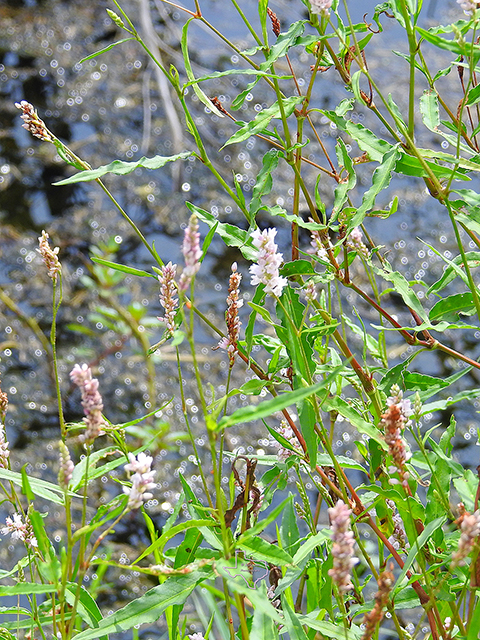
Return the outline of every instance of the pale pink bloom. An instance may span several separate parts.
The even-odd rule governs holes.
[[[351,580],[351,570],[359,559],[353,556],[355,540],[350,527],[350,520],[351,510],[343,501],[339,500],[334,507],[328,509],[331,523],[333,544],[332,546],[333,566],[328,573],[337,586],[341,594],[346,592],[353,588]]]
[[[319,231],[315,229],[311,231],[311,248],[307,249],[307,253],[315,256],[321,260],[326,261],[328,260],[328,254],[323,242],[321,235]],[[309,218],[309,222],[314,222],[313,218]],[[330,244],[329,238],[328,243]]]
[[[24,121],[23,127],[33,135],[41,140],[49,142],[53,142],[53,137],[46,127],[44,122],[40,119],[33,105],[24,100],[19,103],[15,103],[15,106],[22,111],[21,119]]]
[[[12,534],[11,535],[12,540],[20,540],[24,542],[28,548],[34,547],[38,547],[38,543],[36,538],[33,533],[33,529],[27,516],[26,523],[24,523],[20,514],[15,513],[12,517],[6,517],[6,526],[1,529],[0,531],[2,535]]]
[[[278,298],[287,284],[287,279],[279,275],[279,268],[283,261],[283,255],[277,252],[277,246],[274,241],[277,231],[274,227],[263,231],[257,229],[252,233],[253,245],[258,249],[257,264],[251,266],[249,270],[252,276],[251,281],[252,286],[259,284],[265,284],[265,293],[273,293]]]
[[[205,639],[202,633],[193,633],[195,634],[191,634],[188,636],[189,640],[205,640]]]
[[[57,246],[52,250],[49,244],[49,234],[43,230],[42,235],[38,238],[39,242],[39,247],[36,251],[41,254],[44,262],[48,270],[49,277],[54,281],[56,281],[58,275],[61,271],[61,263],[59,262],[58,255],[59,249]]]
[[[480,509],[471,514],[467,512],[462,514],[460,527],[461,533],[457,549],[452,555],[452,560],[450,566],[450,570],[451,570],[458,566],[465,564],[465,560],[472,550],[480,534]]]
[[[0,468],[8,469],[8,461],[10,454],[9,448],[9,444],[6,440],[5,430],[4,426],[0,422]]]
[[[68,487],[71,480],[74,469],[74,465],[71,459],[69,451],[66,445],[61,441],[59,442],[60,458],[60,467],[58,477],[58,481],[60,486],[64,488]]]
[[[186,291],[192,279],[196,274],[200,267],[200,260],[202,253],[200,246],[200,235],[198,231],[198,223],[196,215],[194,213],[190,218],[189,224],[185,230],[184,241],[183,240],[182,251],[185,262],[185,267],[180,278],[178,286],[181,291]]]
[[[294,448],[299,446],[298,440],[294,433],[292,429],[285,420],[281,420],[280,426],[277,430],[279,434],[289,442]],[[278,448],[277,455],[279,462],[284,462],[291,456],[295,454],[295,451],[291,449],[285,447],[276,440],[275,439],[274,445]]]
[[[164,317],[158,317],[158,320],[165,323],[166,329],[170,334],[173,334],[175,329],[175,318],[178,304],[178,300],[175,295],[176,293],[176,288],[175,279],[177,266],[170,262],[162,267],[162,275],[158,277],[161,286],[160,293],[160,302],[165,309],[165,313]]]
[[[99,384],[98,380],[92,377],[92,373],[90,367],[86,364],[80,365],[76,363],[70,374],[71,381],[80,388],[82,396],[82,405],[84,409],[85,416],[84,421],[87,427],[85,433],[80,437],[83,442],[90,443],[101,433],[101,429],[105,424],[102,414],[103,408],[103,400],[98,390]]]
[[[126,472],[135,472],[131,478],[132,482],[132,487],[123,487],[124,493],[129,496],[128,505],[128,509],[137,509],[146,501],[153,498],[153,494],[149,491],[157,485],[153,481],[156,471],[151,469],[153,458],[142,452],[138,454],[137,458],[131,453],[128,454],[130,462],[125,465]]]
[[[312,13],[321,15],[324,17],[329,17],[329,11],[332,5],[332,0],[310,0],[311,8]]]
[[[480,0],[457,0],[457,4],[459,4],[466,14],[474,13],[477,8],[478,8],[480,4]]]
[[[314,300],[316,300],[318,294],[317,291],[315,283],[311,278],[304,289],[305,297],[308,303],[312,304]]]

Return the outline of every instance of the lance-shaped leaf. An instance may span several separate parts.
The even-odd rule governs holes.
[[[280,118],[281,112],[279,104],[277,100],[273,105],[259,112],[255,118],[251,122],[243,123],[240,129],[232,135],[222,148],[228,145],[241,142],[258,133],[264,131],[273,118]],[[297,104],[303,100],[304,96],[292,96],[287,98],[282,99],[282,105],[286,117],[290,116],[295,109]]]
[[[261,419],[268,416],[308,397],[315,394],[324,389],[332,382],[343,366],[338,367],[323,381],[314,385],[283,393],[268,401],[262,402],[255,406],[242,407],[230,415],[222,418],[217,425],[217,429],[220,430],[234,425]]]
[[[191,156],[193,152],[183,152],[170,157],[156,156],[149,158],[143,157],[139,160],[134,162],[128,162],[115,160],[107,165],[100,166],[96,169],[82,171],[68,178],[55,183],[54,186],[61,186],[74,183],[91,181],[102,177],[109,172],[116,175],[126,175],[133,172],[136,168],[144,168],[152,170],[158,169],[162,167],[166,164],[178,160],[183,160]]]
[[[78,640],[89,640],[113,633],[117,634],[131,629],[137,625],[152,623],[159,619],[167,607],[177,604],[183,604],[195,587],[200,583],[212,576],[212,570],[206,571],[197,571],[184,575],[170,577],[162,584],[150,590],[142,596],[130,602],[124,607],[99,621],[97,628],[86,630],[77,635]]]

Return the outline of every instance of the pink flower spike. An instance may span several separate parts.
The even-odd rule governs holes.
[[[358,558],[353,556],[355,539],[350,528],[350,521],[351,509],[340,499],[334,507],[328,509],[332,530],[332,544],[333,568],[328,573],[337,586],[341,594],[346,592],[353,588],[350,573],[354,565],[358,562]]]
[[[132,453],[128,453],[129,461],[124,467],[127,472],[134,472],[132,478],[132,487],[123,487],[124,493],[129,496],[128,505],[128,509],[136,509],[142,506],[144,502],[153,498],[153,494],[149,491],[157,485],[152,481],[157,471],[151,470],[151,465],[154,459],[141,451],[136,458]]]
[[[178,287],[182,291],[187,291],[191,281],[198,271],[200,267],[200,260],[202,253],[200,246],[200,235],[198,231],[198,223],[196,215],[194,213],[190,218],[189,224],[185,231],[184,239],[182,249],[183,254],[185,261],[185,267],[181,276]]]
[[[71,381],[80,388],[82,396],[82,405],[84,409],[85,416],[84,421],[87,427],[85,433],[79,438],[84,442],[90,444],[100,435],[102,426],[104,426],[105,422],[102,416],[103,406],[103,401],[98,389],[99,385],[98,380],[92,377],[92,373],[90,367],[86,364],[80,365],[76,363],[70,374]]]
[[[160,302],[165,310],[165,314],[163,318],[159,316],[158,320],[165,323],[166,329],[170,335],[173,335],[175,328],[175,317],[177,310],[178,300],[175,296],[177,287],[175,281],[177,265],[174,265],[170,262],[162,267],[162,275],[158,277],[161,286],[160,293]]]
[[[251,266],[249,270],[252,276],[251,281],[252,286],[259,284],[265,284],[265,293],[271,293],[278,297],[282,294],[283,289],[288,283],[287,279],[279,275],[279,268],[283,261],[283,255],[277,252],[277,246],[274,241],[277,231],[274,227],[263,231],[256,229],[252,234],[253,244],[258,250],[257,264]]]

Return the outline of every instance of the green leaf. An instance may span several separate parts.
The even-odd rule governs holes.
[[[223,240],[227,246],[239,248],[243,255],[248,260],[255,260],[258,252],[253,246],[251,238],[248,232],[233,225],[219,222],[212,213],[202,209],[187,201],[186,205],[192,213],[196,214],[200,220],[206,223],[210,227],[217,225],[216,232]]]
[[[469,619],[469,624],[467,636],[466,640],[478,640],[479,635],[478,635],[480,627],[480,599],[476,605],[472,616],[470,620]]]
[[[121,44],[136,39],[133,37],[129,37],[110,44],[102,49],[95,52],[80,60],[79,65],[102,54],[110,50],[114,47]]]
[[[194,19],[192,16],[185,24],[182,30],[181,47],[184,60],[185,70],[189,81],[193,82],[193,88],[195,93],[201,102],[209,109],[219,117],[222,118],[226,116],[223,113],[219,111],[208,97],[197,84],[192,68],[189,56],[188,47],[188,29],[190,24]],[[190,132],[196,137],[193,131]],[[258,82],[258,76],[256,80]]]
[[[65,598],[68,604],[74,606],[76,603],[76,611],[83,621],[91,627],[96,628],[102,619],[102,615],[97,604],[88,591],[82,586],[80,589],[80,596],[78,602],[76,602],[76,598],[78,590],[78,585],[74,583],[68,583],[65,593]],[[102,640],[108,640],[108,636],[103,636]]]
[[[363,634],[362,630],[353,624],[349,629],[342,627],[340,631],[339,623],[337,623],[316,619],[321,612],[315,611],[305,615],[297,614],[297,617],[300,623],[318,631],[323,635],[334,640],[360,640]]]
[[[290,640],[308,640],[308,637],[303,629],[302,624],[299,620],[297,616],[290,606],[286,597],[282,593],[282,609],[284,614],[285,624],[287,631],[288,631]]]
[[[429,312],[429,317],[432,322],[437,321],[442,319],[449,322],[455,322],[458,318],[459,314],[470,316],[476,313],[476,308],[473,300],[473,296],[471,292],[466,292],[464,293],[454,294],[440,300],[433,306]]]
[[[382,159],[381,163],[375,170],[372,177],[372,185],[364,195],[360,206],[350,222],[351,229],[361,224],[366,215],[366,213],[372,209],[375,203],[376,197],[379,193],[386,189],[390,183],[393,171],[396,170],[397,161],[401,158],[401,152],[395,147],[386,153]]]
[[[162,553],[165,545],[169,540],[178,534],[189,529],[194,528],[202,530],[205,527],[215,527],[218,523],[211,518],[207,519],[189,520],[185,522],[182,522],[177,525],[173,526],[165,532],[156,540],[143,551],[133,564],[135,564],[155,551]]]
[[[463,280],[468,288],[468,278],[463,268],[463,258],[460,254],[452,260],[449,259],[432,246],[427,243],[424,243],[449,265],[444,270],[442,277],[438,280],[428,289],[427,294],[436,293],[444,288],[458,276]],[[466,252],[465,256],[467,259],[468,266],[472,269],[480,266],[480,252],[475,252]]]
[[[200,77],[194,78],[190,81],[184,84],[184,88],[191,86],[195,87],[197,83],[216,78],[233,75],[254,75],[259,77],[257,78],[268,77],[279,80],[292,78],[292,75],[284,75],[280,76],[270,72],[256,69],[229,69],[224,71],[216,71]],[[206,105],[210,110],[210,107],[207,103]],[[222,114],[223,118],[226,114]]]
[[[394,271],[389,263],[385,259],[381,269],[372,263],[372,267],[376,274],[388,281],[392,282],[396,292],[400,294],[406,305],[415,311],[424,322],[428,322],[428,317],[417,295],[410,286],[410,284],[400,272]]]
[[[323,381],[314,385],[283,393],[272,399],[258,404],[257,406],[252,406],[242,407],[229,416],[224,416],[219,422],[217,428],[219,430],[227,428],[236,424],[241,424],[261,419],[270,415],[323,390],[332,382],[339,371],[343,369],[343,366],[337,368]]]
[[[282,623],[283,621],[279,614],[274,608],[270,602],[266,594],[266,587],[264,582],[260,583],[260,589],[249,586],[247,575],[249,575],[246,563],[240,562],[237,556],[234,560],[228,560],[224,559],[216,564],[216,569],[220,576],[226,580],[230,589],[234,592],[246,595],[253,605],[255,610],[259,610],[276,622]]]
[[[256,213],[262,208],[262,197],[269,194],[273,186],[273,182],[271,174],[273,170],[275,170],[279,161],[280,151],[277,149],[271,149],[263,156],[262,167],[257,177],[255,186],[253,187],[252,196],[249,208],[249,221],[251,225],[255,218]]]
[[[423,122],[429,130],[436,132],[440,124],[440,120],[438,99],[438,95],[434,89],[425,90],[420,100],[420,112],[422,116]]]
[[[91,260],[95,263],[97,263],[110,268],[121,272],[126,273],[140,277],[150,277],[157,278],[156,274],[152,274],[145,271],[117,263],[113,262],[100,258],[95,257],[91,257]]]
[[[259,112],[252,121],[242,124],[239,130],[232,135],[222,148],[228,145],[241,142],[258,133],[264,131],[273,118],[280,118],[281,113],[279,104],[277,100],[273,105]],[[282,98],[282,104],[286,117],[290,116],[295,109],[297,104],[305,98],[297,95],[286,98]]]
[[[184,152],[168,157],[159,156],[155,156],[151,158],[142,157],[139,161],[129,162],[115,160],[107,165],[100,166],[96,169],[86,170],[80,172],[68,178],[55,183],[54,186],[61,186],[74,183],[92,181],[100,178],[108,173],[112,173],[116,175],[126,175],[133,172],[136,168],[144,168],[152,170],[158,169],[162,167],[167,163],[181,159],[185,159],[191,156],[194,152]]]
[[[57,591],[57,587],[54,585],[50,585],[35,583],[22,582],[14,585],[8,586],[0,585],[0,597],[5,596],[10,596],[36,594],[53,593]]]
[[[299,541],[300,535],[297,523],[297,517],[293,505],[293,499],[288,502],[283,512],[282,520],[280,528],[280,539],[282,544],[282,548],[289,552],[291,554],[295,554],[298,549],[300,543]]]
[[[479,50],[478,46],[468,43],[468,52],[467,49],[467,43],[456,40],[448,40],[435,34],[430,30],[426,30],[419,27],[416,27],[417,32],[426,40],[438,48],[449,51],[457,55],[469,55],[469,54]]]
[[[196,586],[213,575],[212,570],[206,571],[195,571],[189,574],[169,577],[164,583],[150,590],[142,596],[134,600],[119,610],[101,620],[96,628],[86,630],[75,636],[79,640],[88,640],[115,633],[116,634],[127,631],[140,624],[150,624],[158,620],[167,607],[177,604],[183,604]]]
[[[394,591],[400,591],[406,586],[402,584],[407,572],[410,568],[415,560],[420,550],[433,535],[437,528],[441,527],[446,522],[447,518],[443,516],[425,525],[425,528],[412,546],[395,586]]]
[[[64,504],[64,492],[59,486],[37,478],[30,477],[29,480],[30,488],[34,494],[44,499],[57,504],[62,505]],[[22,485],[22,477],[21,473],[14,472],[7,469],[0,468],[0,478],[7,480],[21,487]],[[69,493],[73,497],[83,498],[83,497],[73,493]]]
[[[332,217],[336,220],[336,216],[341,210],[348,198],[348,193],[355,187],[357,180],[353,162],[349,155],[345,144],[341,138],[337,138],[336,148],[335,148],[339,166],[343,168],[341,181],[337,184],[334,191],[335,195],[334,203],[332,211]]]
[[[276,545],[272,544],[258,536],[252,537],[246,537],[242,538],[237,541],[237,547],[244,551],[256,561],[262,561],[281,566],[292,565],[292,557],[285,551]]]
[[[301,20],[291,24],[287,32],[280,33],[274,45],[270,49],[269,53],[265,61],[260,66],[261,69],[269,69],[273,63],[281,57],[285,56],[290,48],[303,33],[305,29],[305,25],[309,22],[306,20]]]
[[[376,442],[386,451],[387,447],[382,434],[372,423],[365,420],[358,412],[355,407],[348,403],[337,395],[328,398],[323,405],[323,409],[327,411],[335,410],[344,417],[361,433],[365,433]]]
[[[251,632],[250,633],[250,640],[278,640],[278,629],[273,620],[260,609],[255,609],[253,616]],[[268,599],[265,586],[265,592],[264,597]]]
[[[302,561],[310,555],[314,549],[329,540],[330,540],[330,535],[325,529],[318,532],[318,533],[307,538],[306,542],[303,543],[295,554],[292,561],[294,566],[300,565]]]

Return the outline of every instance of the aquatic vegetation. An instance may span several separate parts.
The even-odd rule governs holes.
[[[458,2],[468,15],[447,26],[420,27],[424,12],[421,0],[389,0],[376,8],[371,21],[352,22],[348,0],[306,0],[298,3],[298,19],[286,27],[265,0],[255,4],[258,15],[247,15],[235,0],[228,6],[236,29],[251,38],[249,49],[241,49],[230,34],[223,34],[202,15],[201,0],[194,0],[194,10],[166,0],[165,5],[186,18],[180,40],[184,68],[165,64],[148,32],[148,7],[142,5],[141,28],[116,0],[107,15],[127,36],[88,56],[89,61],[129,42],[144,49],[168,85],[185,122],[184,151],[127,161],[109,158],[95,169],[45,126],[32,103],[18,102],[25,128],[45,144],[52,144],[73,173],[56,186],[95,182],[141,242],[154,264],[148,272],[92,249],[92,273],[83,281],[106,302],[97,314],[139,342],[148,377],[148,403],[154,403],[155,358],[168,346],[176,358],[181,409],[201,496],[178,468],[182,492],[162,530],[157,530],[147,508],[159,490],[152,446],[156,436],[149,421],[166,406],[144,405],[150,411],[123,424],[112,424],[94,366],[75,363],[69,378],[80,391],[84,420],[70,425],[65,419],[62,381],[56,347],[56,322],[63,300],[61,250],[51,248],[44,230],[38,244],[52,288],[52,326],[47,340],[58,404],[58,484],[13,470],[6,423],[9,396],[0,390],[0,484],[10,512],[0,534],[24,546],[24,558],[1,574],[0,596],[27,596],[28,606],[7,609],[2,634],[85,640],[102,638],[157,623],[168,639],[364,639],[388,637],[474,640],[480,624],[479,574],[480,480],[458,461],[453,444],[460,425],[453,416],[461,402],[478,407],[480,297],[475,277],[480,260],[480,194],[472,188],[479,164],[477,3]],[[184,265],[172,263],[146,237],[103,180],[109,174],[120,178],[139,169],[154,170],[193,159],[210,174],[243,223],[201,208],[192,196],[182,249]],[[399,176],[418,182],[449,226],[456,255],[425,243],[444,265],[442,275],[412,274],[396,255],[397,245],[370,228],[386,230],[405,205]],[[208,295],[198,296],[197,279],[217,237],[236,255],[229,274],[224,325],[219,326],[203,311]],[[92,577],[119,565],[159,583],[113,611],[101,613]],[[389,38],[383,27],[391,19],[405,33],[405,81],[399,98],[385,91],[389,69],[369,64],[371,40]],[[111,293],[125,276],[156,282],[164,315],[149,323],[159,342],[140,324],[148,311],[122,305],[121,295]],[[232,51],[231,66],[199,76],[193,62],[189,29],[198,22]],[[225,170],[216,153],[232,145],[248,145],[253,138],[262,144],[262,166],[252,184]],[[150,542],[135,548],[135,560],[119,562],[101,551],[120,523],[142,517]],[[230,429],[250,422],[263,430],[272,452],[242,450],[229,444]],[[209,337],[214,358],[225,358],[225,383],[216,387],[200,368],[199,328]],[[314,89],[325,74],[338,78],[346,92],[332,109],[317,103]],[[39,497],[65,514],[63,535],[53,534],[49,515],[39,511]],[[427,374],[430,354],[436,352],[456,364],[453,375]],[[198,104],[218,127],[218,149],[209,141],[192,105]],[[291,208],[274,192],[280,166],[290,171]],[[209,96],[217,80],[239,76],[237,96]],[[442,80],[456,71],[461,92],[459,105],[443,89]],[[433,46],[451,56],[447,68],[433,68],[427,54]],[[111,491],[97,503],[89,488],[98,477]],[[270,91],[270,102],[250,104],[260,82]],[[337,453],[340,438],[353,440],[351,457]],[[456,335],[471,335],[472,352],[457,348]],[[191,425],[200,430],[209,455],[203,455]],[[145,433],[140,445],[128,429],[139,425]],[[337,134],[325,145],[321,131],[327,125]],[[432,134],[428,148],[417,143],[423,130]],[[189,385],[194,382],[199,406],[190,403]],[[405,347],[400,359],[392,351],[401,341]],[[426,424],[433,414],[440,416],[436,427]],[[237,371],[250,378],[237,385]],[[21,314],[5,295],[2,301]],[[240,395],[248,404],[234,404]]]

